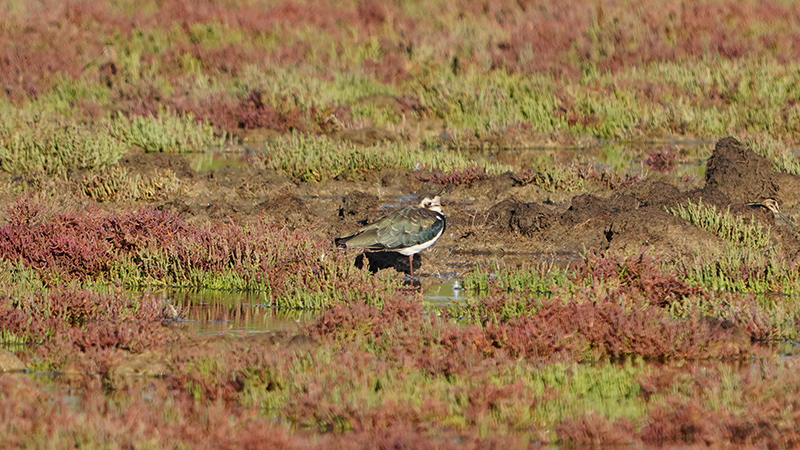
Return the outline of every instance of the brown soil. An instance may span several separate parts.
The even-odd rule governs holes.
[[[470,184],[444,187],[432,182],[420,171],[385,171],[360,182],[335,180],[324,183],[298,183],[265,169],[248,164],[199,173],[193,171],[182,155],[138,154],[125,158],[121,163],[127,170],[147,174],[170,168],[182,179],[192,183],[192,195],[183,195],[156,203],[157,207],[175,210],[194,220],[271,221],[289,227],[307,227],[331,238],[351,233],[394,207],[413,202],[419,194],[427,192],[441,193],[449,223],[445,233],[433,247],[415,258],[415,269],[424,279],[433,276],[449,276],[472,264],[484,262],[490,257],[506,256],[508,261],[574,256],[588,250],[612,250],[638,251],[647,247],[666,258],[698,254],[712,255],[722,251],[726,245],[721,239],[667,212],[667,208],[692,200],[724,208],[772,226],[774,237],[785,248],[798,248],[797,236],[789,227],[777,223],[768,210],[745,205],[769,197],[776,198],[784,210],[795,208],[800,197],[800,177],[772,172],[770,163],[731,137],[720,140],[707,164],[707,174],[704,186],[689,188],[651,179],[616,189],[589,186],[585,192],[569,194],[549,194],[531,185],[521,186],[508,174],[476,180]],[[371,260],[378,266],[408,270],[408,259],[394,255],[379,255]]]

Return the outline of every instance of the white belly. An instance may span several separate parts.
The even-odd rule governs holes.
[[[396,251],[399,253],[406,256],[418,253],[434,244],[437,239],[443,234],[444,228],[432,239],[424,243],[402,249]]]

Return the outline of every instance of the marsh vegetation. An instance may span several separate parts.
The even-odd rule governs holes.
[[[798,442],[800,288],[800,235],[765,208],[747,204],[774,198],[790,220],[800,209],[800,167],[796,151],[800,112],[800,5],[785,1],[428,1],[125,1],[91,2],[10,0],[0,9],[0,369],[0,441],[3,446],[66,448],[518,448],[561,446],[794,448]],[[430,191],[442,195],[449,226],[435,246],[420,255],[419,289],[410,286],[402,267],[373,272],[331,241]],[[430,294],[444,282],[457,292]]]

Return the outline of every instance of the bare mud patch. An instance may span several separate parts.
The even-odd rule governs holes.
[[[429,172],[422,170],[387,170],[366,176],[361,180],[332,180],[321,183],[298,182],[252,163],[232,164],[201,172],[193,170],[184,155],[146,154],[129,155],[121,164],[133,173],[150,174],[160,170],[170,169],[191,186],[188,193],[157,202],[155,206],[189,216],[194,221],[270,221],[291,228],[304,228],[331,238],[349,233],[375,220],[393,208],[412,203],[421,192],[442,194],[449,226],[435,246],[419,256],[421,274],[437,279],[497,256],[517,254],[579,254],[588,250],[617,250],[632,252],[647,249],[671,259],[699,254],[713,255],[723,251],[726,244],[722,239],[670,213],[678,205],[701,201],[771,227],[771,238],[787,249],[797,248],[798,237],[790,227],[775,222],[774,216],[763,208],[755,208],[746,204],[772,197],[791,211],[800,199],[800,179],[792,175],[774,172],[767,160],[757,155],[733,138],[719,140],[709,160],[704,184],[693,188],[655,176],[613,186],[591,182],[578,192],[547,192],[533,185],[519,183],[514,173],[475,177],[467,182],[443,184]],[[377,267],[392,267],[404,273],[409,269],[403,259],[372,255],[371,259],[381,261]],[[477,255],[493,255],[484,259]]]

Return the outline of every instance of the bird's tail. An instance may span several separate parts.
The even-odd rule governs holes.
[[[344,237],[339,237],[334,239],[334,243],[336,247],[341,248],[346,248],[347,246],[347,241],[353,236],[348,236]]]

